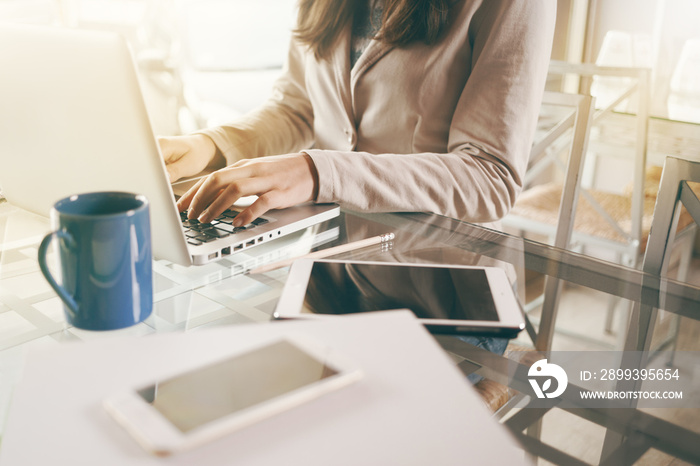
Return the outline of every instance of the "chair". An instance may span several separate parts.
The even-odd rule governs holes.
[[[560,191],[547,195],[552,201],[554,223],[544,227],[553,237],[554,246],[565,249],[569,248],[574,230],[574,215],[579,197],[582,170],[585,159],[594,109],[594,98],[590,96],[550,92],[545,92],[538,133],[531,154],[529,167],[525,180],[525,187],[530,186],[552,166],[558,167],[563,173],[563,180]],[[546,278],[542,298],[542,313],[537,335],[529,335],[535,343],[535,348],[540,351],[547,351],[551,348],[560,290],[559,280]],[[516,212],[504,218],[504,225],[513,227],[519,230],[541,231],[537,221],[520,216]],[[548,123],[553,113],[557,115],[555,124]],[[566,162],[561,161],[561,153],[566,153]],[[569,151],[562,150],[562,145],[569,145]],[[521,201],[517,201],[515,210]]]
[[[641,68],[605,67],[589,64],[573,64],[553,60],[550,65],[550,76],[573,74],[582,79],[581,93],[589,96],[591,83],[594,77],[629,77],[628,85],[618,97],[603,108],[596,109],[590,124],[597,129],[596,136],[591,138],[589,146],[587,172],[581,174],[584,188],[580,191],[584,201],[579,204],[576,214],[579,219],[575,224],[572,238],[576,243],[558,247],[571,248],[585,246],[596,246],[615,251],[618,261],[636,266],[641,245],[647,234],[643,226],[645,173],[647,161],[647,142],[649,107],[649,90],[650,70]],[[524,224],[524,230],[551,236],[559,218],[551,200],[556,199],[563,188],[562,184],[555,181],[529,189],[533,184],[526,184],[526,189],[505,221],[514,228]],[[631,157],[634,165],[631,192],[616,194],[611,192],[593,189],[595,169],[599,161],[597,155],[600,151],[619,157]],[[637,93],[637,114],[633,141],[624,141],[622,147],[616,147],[611,151],[609,146],[600,142],[605,138],[604,130],[599,129],[601,121],[609,119],[616,107]],[[646,203],[649,215],[653,207],[653,201]],[[617,132],[612,138],[620,139]],[[629,143],[633,150],[626,148]]]
[[[554,241],[556,246],[565,247],[569,244],[573,228],[573,214],[578,196],[581,168],[584,161],[594,103],[594,99],[590,96],[549,92],[544,93],[541,116],[535,143],[531,151],[531,168],[528,172],[528,176],[535,177],[553,163],[562,150],[561,141],[569,145],[565,173],[565,186],[561,194],[559,212],[560,221],[557,226]],[[547,351],[551,349],[560,290],[560,281],[547,276],[545,287],[542,314],[538,331],[528,322],[527,332],[537,351]],[[474,386],[486,405],[494,412],[501,414],[508,411],[507,405],[513,396],[508,387],[484,378]],[[506,351],[528,351],[529,349],[510,344]],[[520,282],[525,281],[519,277]]]
[[[659,288],[659,281],[667,272],[673,244],[679,227],[689,219],[700,226],[700,185],[691,186],[689,182],[700,183],[700,156],[696,155],[688,158],[666,157],[658,190],[651,229],[643,261],[642,270],[648,274],[643,280],[651,280],[650,289],[655,290]],[[652,340],[658,309],[652,305],[634,302],[624,345],[626,351],[643,351],[648,353],[652,349]],[[606,458],[618,448],[624,440],[624,435],[607,430],[601,458]],[[623,389],[638,389],[641,382],[621,381]],[[694,308],[695,318],[700,319],[700,312]]]
[[[685,224],[689,218],[700,226],[700,186],[691,186],[689,182],[700,183],[700,155],[693,158],[667,157],[663,169],[651,229],[642,267],[643,271],[655,277],[663,277],[668,269],[671,249],[682,219]],[[653,306],[637,304],[634,306],[625,344],[625,350],[647,351],[651,349],[652,337],[658,311]],[[685,207],[685,216],[681,208]],[[696,316],[700,319],[700,313]]]
[[[620,261],[632,266],[636,264],[640,246],[645,235],[643,231],[645,172],[647,162],[647,141],[649,110],[649,92],[650,70],[645,68],[606,67],[590,64],[574,64],[557,61],[552,61],[549,68],[550,76],[573,74],[581,79],[580,92],[585,95],[590,95],[592,80],[597,77],[629,77],[627,86],[616,99],[609,101],[605,107],[596,109],[590,125],[597,128],[596,137],[591,138],[589,153],[587,157],[593,169],[582,175],[585,188],[580,191],[585,200],[579,204],[577,215],[588,220],[575,223],[573,238],[577,244],[606,247],[618,253]],[[616,156],[631,157],[634,165],[632,187],[629,193],[620,195],[594,189],[588,189],[589,185],[594,185],[593,179],[600,152],[612,153]],[[550,234],[557,219],[550,204],[541,199],[556,197],[563,187],[557,182],[537,187],[535,191],[523,193],[513,210],[509,223],[516,223],[517,218],[535,218],[539,223],[550,224],[549,228],[542,226],[537,232]],[[614,147],[613,152],[600,141],[606,137],[599,124],[604,120],[608,121],[616,108],[623,102],[631,98],[636,93],[637,112],[632,141],[624,140],[622,147]],[[612,138],[619,140],[619,133],[615,133]],[[620,131],[628,132],[627,127]],[[624,147],[629,145],[633,150]]]
[[[649,92],[650,70],[645,68],[608,67],[591,64],[572,64],[553,60],[550,65],[550,76],[574,76],[582,80],[579,87],[585,95],[590,94],[592,81],[596,78],[624,78],[622,89],[616,99],[609,99],[606,106],[595,111],[591,123],[596,131],[591,139],[585,172],[581,174],[583,179],[581,193],[583,200],[578,204],[572,235],[573,241],[564,245],[554,242],[555,246],[588,252],[593,248],[601,252],[611,251],[616,262],[636,267],[646,244],[656,195],[654,178],[659,172],[653,167],[647,168],[647,141],[650,99]],[[503,224],[523,233],[532,233],[552,237],[560,219],[557,209],[558,200],[564,188],[563,183],[556,181],[534,185],[532,178],[527,178],[525,190]],[[605,153],[607,158],[631,158],[633,165],[633,175],[631,184],[625,191],[617,193],[609,190],[595,189],[596,170],[601,161],[598,153]],[[636,94],[636,116],[615,114],[615,109]],[[605,330],[612,334],[614,311],[618,301],[610,300],[605,325]],[[629,118],[634,118],[635,122],[630,129]],[[599,125],[604,120],[607,126]]]

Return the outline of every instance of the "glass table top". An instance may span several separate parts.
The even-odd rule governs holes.
[[[260,274],[249,274],[250,270],[262,264],[298,256],[314,251],[390,232],[397,235],[392,243],[364,248],[332,257],[339,259],[491,266],[504,267],[524,302],[528,300],[533,275],[550,276],[561,279],[565,288],[585,291],[630,302],[641,302],[657,306],[671,314],[697,318],[700,307],[700,287],[651,276],[640,271],[549,246],[479,226],[436,215],[407,213],[403,214],[362,214],[342,211],[340,217],[279,240],[261,245],[204,266],[184,267],[164,261],[155,261],[154,313],[145,321],[131,328],[108,332],[90,332],[69,327],[63,316],[62,305],[41,274],[36,260],[38,244],[49,229],[48,220],[0,200],[0,378],[0,429],[4,427],[13,387],[20,378],[24,352],[31,347],[48,347],[70,341],[83,341],[123,336],[140,336],[154,333],[191,331],[214,326],[270,321],[289,268],[283,268]],[[490,354],[473,358],[481,374],[496,374],[502,357]],[[528,450],[540,455],[544,450],[519,437]],[[597,349],[615,349],[619,339],[611,338]],[[532,347],[526,332],[522,332],[517,343]],[[700,427],[696,425],[685,438],[697,439]],[[463,350],[462,361],[471,358],[469,350]],[[562,307],[571,306],[571,301],[562,300]],[[605,416],[599,412],[591,416],[598,419]],[[700,410],[687,408],[696,413]]]

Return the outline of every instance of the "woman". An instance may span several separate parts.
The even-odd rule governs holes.
[[[492,222],[507,214],[521,188],[545,82],[554,28],[556,0],[300,0],[297,28],[292,39],[287,64],[267,103],[238,122],[186,136],[159,140],[172,182],[208,167],[223,168],[203,179],[182,197],[177,205],[191,217],[207,223],[242,196],[257,195],[259,199],[237,216],[235,226],[245,224],[272,208],[282,208],[309,201],[337,202],[347,209],[365,211],[429,211],[473,222]]]

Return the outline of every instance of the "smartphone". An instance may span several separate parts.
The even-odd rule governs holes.
[[[104,406],[114,419],[126,429],[144,449],[158,456],[166,456],[176,452],[192,448],[348,385],[362,377],[362,372],[356,365],[333,350],[306,339],[285,337],[225,358],[105,399]]]
[[[525,320],[512,287],[503,269],[493,267],[357,261],[299,259],[292,265],[274,314],[274,318],[322,318],[326,316],[394,309],[410,309],[432,334],[485,335],[513,338],[525,327]]]

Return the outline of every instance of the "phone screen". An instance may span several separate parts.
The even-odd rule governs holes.
[[[303,312],[322,314],[343,314],[401,308],[409,308],[418,318],[484,321],[500,321],[485,270],[477,268],[438,267],[425,265],[408,266],[402,265],[335,262],[315,262],[312,267],[304,301]]]
[[[151,405],[175,426],[184,433],[217,419],[281,396],[297,389],[334,375],[338,372],[288,341],[282,340],[271,344],[151,385],[137,391],[141,398]]]

